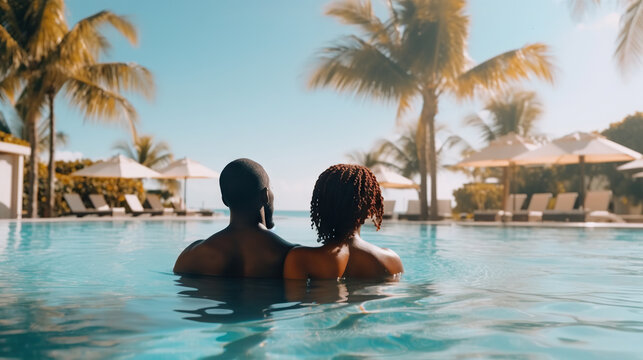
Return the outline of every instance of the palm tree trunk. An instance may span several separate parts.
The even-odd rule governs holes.
[[[420,156],[421,170],[421,178],[426,188],[427,176],[427,167],[431,177],[431,206],[428,208],[429,212],[421,214],[423,219],[438,220],[437,209],[437,156],[435,136],[435,117],[437,113],[437,96],[431,89],[423,94],[423,106],[421,116],[421,121],[425,124],[425,128],[428,127],[428,147],[423,145],[423,158]],[[422,203],[427,204],[426,189],[421,204],[422,209]],[[426,155],[428,152],[428,160]],[[426,144],[426,140],[423,142]]]
[[[418,123],[418,127],[416,135],[417,139],[416,139],[418,155],[420,176],[420,187],[419,191],[420,209],[420,217],[422,221],[428,219],[427,187],[427,152],[426,131],[427,127],[426,118],[426,102],[423,106],[421,115]]]
[[[55,163],[54,159],[55,151],[55,129],[54,106],[54,100],[55,94],[52,90],[48,92],[50,114],[49,119],[49,152],[48,175],[49,184],[48,185],[47,197],[46,216],[51,217],[55,216]]]
[[[27,209],[28,217],[33,218],[38,218],[38,143],[37,134],[36,117],[27,120],[28,134],[31,150],[28,172],[28,198]]]

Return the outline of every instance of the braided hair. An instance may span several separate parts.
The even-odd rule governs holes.
[[[311,204],[311,226],[316,228],[318,236],[318,241],[324,244],[336,242],[342,242],[348,240],[367,218],[372,218],[374,224],[379,231],[382,222],[383,210],[383,200],[379,184],[373,173],[366,167],[358,165],[339,164],[330,167],[319,176],[314,188]]]

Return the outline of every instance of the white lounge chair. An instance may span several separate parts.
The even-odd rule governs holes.
[[[162,215],[163,211],[154,210],[148,209],[144,209],[139,200],[137,196],[132,194],[126,194],[125,197],[126,203],[130,211],[133,216],[138,216],[143,214],[158,215]]]
[[[396,201],[394,200],[384,200],[383,203],[383,218],[385,219],[389,219],[393,218],[395,205]]]
[[[474,211],[474,221],[501,221],[504,219],[509,221],[512,217],[514,212],[521,209],[527,197],[527,194],[511,194],[507,199],[503,210],[478,210]]]
[[[101,194],[90,194],[89,197],[92,204],[96,210],[101,211],[106,211],[111,212],[111,215],[125,215],[125,209],[121,207],[117,207],[111,208],[107,203],[103,195]]]
[[[199,209],[201,210],[193,209],[187,209],[184,207],[182,202],[180,201],[174,200],[176,201],[171,201],[172,206],[173,205],[175,213],[178,215],[184,216],[197,215],[209,216],[213,216],[213,211],[205,209]]]
[[[542,221],[568,221],[567,216],[573,211],[575,203],[578,197],[578,193],[574,192],[567,193],[561,193],[557,195],[555,204],[553,210],[547,210],[543,211]]]
[[[519,210],[514,212],[512,220],[515,221],[541,221],[542,219],[543,213],[546,209],[552,196],[552,193],[537,193],[533,194],[529,203],[527,210]]]
[[[89,215],[94,215],[103,216],[112,214],[112,210],[106,210],[90,209],[86,208],[79,194],[73,193],[67,193],[63,195],[63,197],[69,206],[72,214],[78,217],[81,217]]]
[[[155,194],[149,194],[149,192],[146,196],[147,202],[151,208],[152,210],[159,211],[163,212],[164,215],[170,215],[174,213],[174,209],[164,207],[161,201],[159,196]]]
[[[441,199],[443,200],[438,199],[437,201],[438,215],[441,219],[448,219],[452,218],[453,214],[452,212],[451,201],[450,199]]]
[[[582,209],[574,209],[566,211],[561,211],[547,216],[543,215],[543,220],[575,222],[583,222],[587,221],[596,222],[625,222],[622,218],[617,215],[613,214],[608,211],[612,196],[612,192],[608,190],[606,191],[591,191],[587,192]]]
[[[399,215],[399,219],[413,220],[417,220],[419,219],[421,214],[420,211],[420,201],[418,200],[408,200],[406,213],[400,214]]]

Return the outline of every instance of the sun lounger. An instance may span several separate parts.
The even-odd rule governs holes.
[[[512,218],[513,212],[521,209],[527,197],[527,194],[511,194],[508,198],[506,202],[503,210],[480,210],[474,211],[474,221],[500,221]]]
[[[566,214],[571,217],[577,219],[580,214],[573,214],[574,205],[578,197],[578,193],[572,192],[568,193],[560,193],[556,198],[555,206],[553,210],[547,210],[543,211],[542,221],[569,221],[571,220],[566,220]],[[582,220],[576,220],[579,221],[584,221]],[[582,218],[584,219],[584,214]]]
[[[205,209],[185,209],[180,201],[171,201],[172,204],[174,208],[174,212],[178,215],[183,216],[199,215],[208,216],[213,216],[213,211]]]
[[[152,210],[159,211],[163,212],[164,215],[170,215],[174,213],[174,209],[164,207],[161,201],[159,196],[155,194],[147,194],[146,196],[147,202],[151,208]]]
[[[407,206],[407,210],[404,214],[399,214],[399,219],[412,220],[419,220],[420,218],[420,201],[418,200],[408,200]]]
[[[519,210],[514,212],[512,220],[515,221],[541,221],[542,219],[543,213],[546,209],[552,196],[552,193],[537,193],[533,194],[529,203],[527,210]]]
[[[453,214],[452,213],[451,200],[447,199],[443,199],[443,200],[438,199],[437,201],[438,215],[441,219],[448,219],[452,218]]]
[[[110,210],[87,209],[84,204],[79,194],[71,193],[67,193],[63,195],[63,197],[69,206],[72,214],[78,217],[81,217],[89,215],[97,215],[99,216],[112,215],[112,211]]]
[[[394,200],[384,200],[383,203],[383,218],[386,219],[390,219],[393,217],[394,213],[394,209],[396,201]]]
[[[144,209],[139,200],[137,196],[132,194],[126,194],[125,197],[126,203],[130,211],[133,216],[137,216],[145,214],[156,215],[162,215],[163,211],[154,210],[150,209]]]
[[[585,199],[583,209],[575,209],[548,213],[546,217],[543,213],[543,220],[573,222],[583,222],[587,221],[596,222],[625,222],[622,218],[609,212],[608,209],[612,196],[612,192],[608,190],[606,191],[588,191]]]
[[[96,210],[101,211],[106,211],[111,212],[111,215],[125,215],[125,209],[121,207],[117,207],[111,208],[107,203],[103,195],[101,194],[90,194],[89,197],[92,204]]]

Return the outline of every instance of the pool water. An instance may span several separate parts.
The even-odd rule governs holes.
[[[379,232],[367,225],[361,233],[366,240],[395,250],[402,258],[406,272],[398,283],[386,283],[318,281],[309,283],[274,280],[248,280],[178,277],[171,272],[175,258],[184,247],[225,227],[226,220],[54,222],[38,223],[0,222],[0,358],[58,358],[73,359],[106,358],[320,358],[352,359],[377,357],[394,358],[522,358],[634,359],[643,357],[643,231],[637,229],[473,227],[453,225],[437,226],[386,222]],[[314,246],[314,234],[306,217],[277,217],[275,231],[289,241]]]

